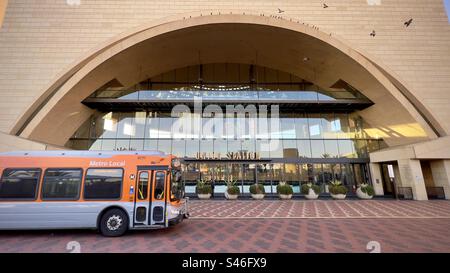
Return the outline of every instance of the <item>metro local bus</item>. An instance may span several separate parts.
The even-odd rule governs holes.
[[[97,229],[105,236],[121,236],[129,229],[141,229],[164,228],[179,223],[189,215],[187,201],[184,197],[184,188],[181,177],[181,164],[179,158],[159,152],[126,152],[122,151],[112,152],[84,151],[31,151],[29,152],[14,152],[0,153],[0,229],[76,229],[80,228]]]

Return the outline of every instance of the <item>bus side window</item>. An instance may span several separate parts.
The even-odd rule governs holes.
[[[138,200],[143,200],[147,199],[148,189],[148,184],[149,176],[148,172],[144,171],[146,172],[142,172],[139,174],[138,189],[137,196],[138,194]]]
[[[84,190],[84,200],[116,200],[121,197],[123,177],[124,169],[114,168],[91,168],[86,171]]]
[[[163,172],[156,172],[156,178],[155,185],[154,198],[158,200],[160,200],[164,199],[165,181],[165,173]]]
[[[35,200],[39,182],[41,174],[41,169],[4,169],[2,177],[0,181],[0,199],[24,199]]]
[[[44,174],[42,186],[42,193],[41,198],[44,200],[48,200],[52,199],[57,200],[79,200],[79,195],[82,177],[82,169],[47,169]]]

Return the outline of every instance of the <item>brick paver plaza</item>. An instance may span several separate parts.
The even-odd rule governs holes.
[[[106,238],[93,231],[0,231],[0,252],[66,252],[68,242],[75,241],[81,245],[81,252],[265,252],[368,252],[368,243],[373,241],[380,245],[381,252],[450,252],[450,201],[401,201],[379,200],[363,201],[357,200],[335,201],[328,200],[310,201],[293,200],[289,201],[266,200],[260,201],[204,201],[192,200],[190,207],[192,217],[178,226],[163,230],[133,231],[120,238]]]

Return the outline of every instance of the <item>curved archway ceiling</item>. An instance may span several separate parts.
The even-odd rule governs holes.
[[[228,23],[224,24],[213,24],[190,27],[156,36],[133,46],[105,61],[77,84],[71,92],[67,93],[38,126],[30,133],[29,138],[63,146],[75,130],[91,115],[92,111],[80,103],[100,87],[114,79],[124,86],[129,86],[168,71],[198,64],[221,63],[231,63],[254,64],[286,72],[321,86],[331,86],[341,79],[358,89],[375,104],[359,113],[373,128],[373,134],[382,138],[391,146],[416,142],[429,138],[423,129],[395,97],[379,83],[375,78],[356,62],[337,49],[311,36],[290,30],[253,24],[241,24]]]

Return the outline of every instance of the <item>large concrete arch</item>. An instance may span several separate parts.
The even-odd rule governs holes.
[[[18,120],[10,133],[29,139],[62,146],[72,134],[91,114],[92,110],[82,105],[81,101],[102,85],[115,78],[125,85],[130,85],[149,77],[180,67],[202,63],[227,62],[250,63],[279,69],[325,86],[331,86],[337,79],[342,78],[360,90],[376,104],[360,113],[367,122],[392,138],[387,141],[390,146],[402,145],[447,135],[428,110],[408,90],[399,78],[389,73],[389,69],[366,54],[359,51],[338,37],[302,22],[257,14],[224,12],[220,13],[204,12],[199,13],[179,15],[146,24],[121,34],[97,47],[73,63],[42,91],[40,96]],[[307,62],[302,61],[304,57],[309,57]]]

